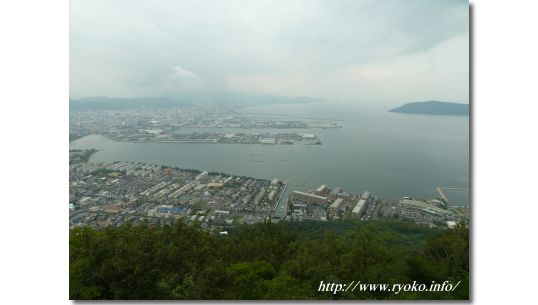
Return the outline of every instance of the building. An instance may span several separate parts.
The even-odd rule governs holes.
[[[154,134],[159,134],[164,130],[158,129],[147,129],[146,131],[145,129],[146,133],[156,135]]]
[[[307,204],[299,203],[294,203],[293,206],[294,209],[305,209],[309,206]]]
[[[436,199],[430,199],[428,200],[427,201],[427,202],[438,207],[445,208],[446,208],[446,203],[440,200]]]
[[[332,215],[336,215],[342,208],[344,204],[344,202],[342,198],[337,198],[330,206],[330,212]]]
[[[345,201],[349,201],[352,197],[352,195],[351,194],[342,192],[343,193],[338,193],[336,196],[337,199],[340,198],[344,200]]]
[[[361,199],[365,199],[367,202],[369,198],[370,198],[371,194],[369,191],[364,191],[361,196]]]
[[[269,201],[273,202],[272,201],[274,200],[276,193],[276,192],[277,191],[273,190],[269,193],[268,197]]]
[[[293,210],[292,214],[297,217],[302,217],[306,215],[308,206],[307,204],[298,203],[294,203],[296,204],[293,204]]]
[[[105,206],[104,206],[103,210],[108,213],[117,213],[121,211],[122,211],[122,209],[120,205],[116,203],[112,204],[109,204]]]
[[[330,193],[329,197],[330,199],[334,200],[338,197],[336,196],[343,191],[342,187],[335,187]]]
[[[321,196],[326,195],[328,188],[327,190],[327,185],[323,185],[319,186],[315,191],[315,194]]]
[[[181,207],[175,207],[168,205],[161,205],[156,208],[156,211],[160,213],[165,213],[180,214],[184,214],[185,212],[185,208]]]
[[[322,205],[326,205],[328,201],[327,197],[320,196],[313,194],[306,193],[298,191],[293,191],[290,195],[290,197],[298,200],[313,204]]]
[[[261,188],[261,190],[255,198],[254,202],[257,206],[258,205],[262,202],[261,201],[265,195],[266,192],[264,188]]]
[[[261,140],[260,138],[260,143],[263,144],[274,144],[276,143],[276,139],[274,138],[262,138]]]
[[[366,208],[367,204],[366,200],[362,198],[358,200],[358,202],[353,209],[351,214],[352,218],[360,218],[363,214]]]
[[[210,188],[222,188],[224,184],[225,183],[219,182],[211,182],[207,184],[207,187]]]
[[[246,204],[251,200],[252,196],[251,194],[247,194],[242,200],[243,204]]]
[[[450,211],[447,210],[434,205],[427,202],[417,200],[403,199],[398,202],[404,207],[413,209],[427,213],[431,215],[438,216],[442,217],[450,214]]]
[[[201,173],[195,177],[195,180],[199,181],[202,180],[206,180],[208,177],[209,176],[207,171],[205,171]]]
[[[78,202],[78,203],[80,206],[84,206],[88,205],[91,201],[91,197],[86,196],[86,197],[81,198]]]

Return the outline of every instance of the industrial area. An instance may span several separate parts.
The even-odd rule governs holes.
[[[310,145],[318,145],[322,144],[318,136],[310,132],[295,132],[295,130],[340,128],[336,123],[323,121],[279,119],[242,114],[233,109],[221,108],[178,107],[164,109],[158,108],[106,109],[70,112],[70,141],[91,134],[98,134],[103,135],[115,141],[128,142],[190,143],[231,144],[283,144],[288,145],[298,143]],[[224,129],[234,132],[224,132],[214,131]],[[270,129],[280,132],[266,132]],[[248,133],[244,130],[254,130]]]

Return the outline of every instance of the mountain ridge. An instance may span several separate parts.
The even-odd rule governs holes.
[[[433,101],[424,101],[422,102],[412,102],[408,103],[396,108],[389,110],[389,112],[408,114],[416,114],[439,115],[452,115],[469,116],[469,104],[451,102]]]

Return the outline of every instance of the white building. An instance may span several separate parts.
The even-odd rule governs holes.
[[[330,206],[330,213],[334,215],[335,215],[340,211],[343,206],[343,202],[344,203],[342,198],[337,198]]]
[[[365,199],[361,198],[353,209],[352,212],[352,217],[355,218],[360,218],[363,214],[367,204]]]
[[[260,138],[260,143],[263,144],[274,144],[276,143],[276,139],[274,138],[262,138],[261,140]]]
[[[200,180],[204,180],[208,178],[208,173],[209,172],[205,171],[201,173],[195,177],[195,180],[200,181]]]

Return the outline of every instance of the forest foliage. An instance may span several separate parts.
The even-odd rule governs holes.
[[[133,225],[127,224],[120,227],[97,230],[86,227],[70,229],[70,299],[203,299],[207,300],[236,299],[252,300],[263,299],[293,300],[310,299],[469,299],[469,230],[461,225],[449,230],[432,229],[400,222],[372,222],[348,221],[320,223],[314,222],[245,225],[236,228],[227,235],[218,235],[205,231],[197,225],[188,225],[180,221],[168,226]],[[454,292],[369,292],[351,291],[335,294],[317,291],[321,280],[325,282],[349,283],[354,280],[364,283],[424,283],[428,285],[433,281],[440,283],[444,281],[461,282]]]

